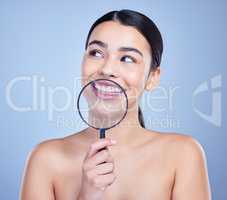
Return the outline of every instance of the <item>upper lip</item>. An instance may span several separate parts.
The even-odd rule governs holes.
[[[107,86],[111,86],[116,87],[116,84],[113,83],[109,81],[101,80],[100,81],[99,80],[97,84]]]
[[[122,88],[125,92],[127,90],[120,85],[120,84],[115,81],[111,82],[113,81],[108,79],[103,80],[105,79],[102,79],[98,80],[100,79],[96,79],[92,81],[95,81],[93,82],[101,86],[110,86],[120,88],[122,91]],[[116,83],[118,84],[115,84]]]

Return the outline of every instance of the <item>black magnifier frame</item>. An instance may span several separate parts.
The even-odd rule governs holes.
[[[77,109],[81,118],[88,126],[93,128],[97,130],[100,130],[100,138],[105,138],[105,131],[116,126],[117,125],[124,119],[127,113],[128,109],[128,99],[127,95],[125,91],[120,85],[121,84],[119,84],[112,80],[106,79],[105,79],[99,78],[101,79],[96,79],[91,81],[84,86],[83,87],[80,92],[77,99]],[[106,128],[98,128],[89,124],[83,117],[80,110],[79,101],[82,94],[85,89],[88,85],[94,83],[92,82],[101,81],[99,80],[109,81],[115,84],[122,90],[124,95],[125,95],[126,101],[126,107],[125,112],[123,116],[118,122],[111,126]]]

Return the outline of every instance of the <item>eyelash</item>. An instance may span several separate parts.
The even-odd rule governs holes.
[[[121,61],[123,57],[124,58],[127,57],[131,59],[133,63],[136,63],[136,58],[135,60],[132,56],[126,55],[122,57],[121,59]]]
[[[95,53],[99,53],[103,55],[102,52],[101,52],[98,50],[92,50],[90,51],[89,52],[90,57],[91,56],[95,56]],[[127,55],[124,55],[121,59],[122,62],[122,59],[127,57],[131,59],[133,63],[136,63],[136,59],[131,56]],[[131,62],[130,61],[130,63],[131,63]]]
[[[91,56],[95,56],[95,53],[100,53],[101,54],[103,53],[97,50],[92,50],[90,51],[89,52],[90,57]]]

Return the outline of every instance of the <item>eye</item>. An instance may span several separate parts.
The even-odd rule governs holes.
[[[136,61],[133,57],[126,55],[127,56],[123,56],[121,59],[121,61],[128,63],[136,63]]]
[[[103,55],[101,51],[97,50],[92,50],[90,51],[89,52],[90,57],[91,56],[98,57],[102,57]]]

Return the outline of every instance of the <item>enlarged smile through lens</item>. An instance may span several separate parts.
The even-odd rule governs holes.
[[[121,95],[123,91],[122,90],[120,87],[114,84],[112,84],[106,81],[100,81],[96,82],[93,82],[92,85],[93,92],[94,92],[96,96],[102,99],[112,99],[117,97]]]

